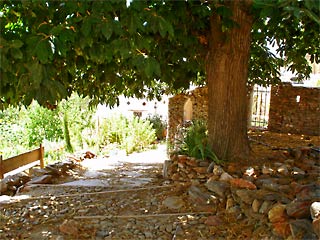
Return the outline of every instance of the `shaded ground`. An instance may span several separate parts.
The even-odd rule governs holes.
[[[59,183],[54,185],[37,185],[16,197],[25,198],[8,204],[0,203],[0,239],[159,239],[261,239],[270,236],[269,230],[262,231],[260,236],[253,236],[249,234],[258,223],[247,220],[234,219],[230,216],[226,215],[221,216],[221,227],[208,227],[205,223],[212,209],[198,206],[189,200],[187,192],[188,185],[181,183],[174,183],[162,178],[163,161],[167,159],[165,149],[162,145],[158,150],[154,150],[144,153],[134,154],[128,157],[120,153],[109,158],[89,159],[82,163],[85,168],[80,168],[61,179]],[[250,136],[252,140],[251,145],[255,157],[237,164],[239,168],[251,165],[261,165],[278,160],[285,149],[306,146],[320,146],[320,137],[315,137],[264,132],[251,132]],[[180,202],[173,202],[173,208],[167,208],[163,202],[171,196],[179,196],[182,201],[180,208],[174,209]]]

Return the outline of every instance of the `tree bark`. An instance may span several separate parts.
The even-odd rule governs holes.
[[[248,65],[250,55],[251,31],[253,23],[253,19],[249,12],[250,4],[242,0],[226,1],[233,13],[232,19],[239,25],[227,31],[222,31],[222,26],[223,22],[220,15],[214,14],[211,16],[210,23],[209,49],[207,59],[208,101],[209,99],[208,120],[209,141],[214,151],[219,158],[223,160],[230,160],[245,159],[249,157],[250,151],[249,143],[247,133],[247,112],[248,106],[247,93]]]

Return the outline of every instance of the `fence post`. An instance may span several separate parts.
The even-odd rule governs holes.
[[[44,168],[44,146],[43,148],[42,144],[40,144],[40,168]]]
[[[0,179],[3,179],[4,178],[3,167],[3,159],[1,154],[0,157]]]

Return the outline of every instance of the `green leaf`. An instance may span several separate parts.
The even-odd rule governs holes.
[[[43,76],[42,65],[37,62],[32,62],[34,63],[30,63],[28,67],[29,70],[31,75],[30,76],[31,81],[33,85],[35,88],[39,88],[40,84],[42,81]]]
[[[106,48],[105,51],[105,58],[107,62],[111,62],[113,59],[113,54],[112,49],[108,48]]]
[[[173,37],[174,33],[174,31],[172,25],[167,21],[161,17],[159,20],[159,32],[162,37],[165,37],[167,33],[168,33],[170,37]]]
[[[101,32],[106,39],[107,40],[109,40],[111,38],[113,31],[111,24],[109,24],[106,22],[104,23],[102,23],[101,26]]]
[[[11,48],[13,49],[10,49],[12,57],[15,59],[21,59],[23,58],[23,54],[20,49],[16,48]]]
[[[158,76],[162,75],[161,74],[160,65],[158,61],[156,59],[152,58],[147,58],[146,60],[145,73],[147,77],[152,78],[154,74]]]
[[[314,12],[307,10],[309,9],[303,9],[302,12],[303,10],[306,14],[307,15],[319,25],[320,25],[320,20],[319,16],[313,13]]]
[[[266,7],[262,9],[260,13],[260,17],[263,18],[272,16],[273,12],[274,11],[272,7]]]
[[[11,47],[14,48],[21,48],[22,47],[24,43],[22,41],[18,40],[12,40],[10,44]]]
[[[89,19],[84,19],[84,20],[81,27],[81,31],[85,37],[88,37],[91,32],[91,21],[90,23]]]
[[[35,51],[36,55],[42,64],[43,63],[47,63],[49,59],[51,59],[53,57],[53,53],[51,47],[51,46],[47,40],[40,40],[40,41],[37,45]]]

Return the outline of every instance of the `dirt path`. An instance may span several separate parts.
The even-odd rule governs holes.
[[[164,145],[158,149],[129,156],[119,153],[106,158],[89,159],[82,162],[83,168],[78,168],[72,171],[57,184],[43,185],[36,185],[10,199],[10,203],[0,202],[0,239],[54,239],[58,240],[77,239],[148,239],[153,240],[204,239],[268,239],[273,236],[267,223],[259,222],[261,232],[255,237],[250,235],[257,226],[257,220],[248,218],[233,218],[226,213],[225,208],[221,208],[219,204],[213,205],[194,201],[196,198],[191,199],[190,184],[169,181],[162,177],[163,162],[167,159]],[[256,156],[260,156],[254,164],[260,165],[266,162],[265,156],[273,156],[274,151],[270,146],[284,147],[307,146],[319,146],[319,137],[290,136],[281,134],[255,133],[251,137],[259,142],[252,143]],[[239,169],[248,163],[237,164]],[[260,142],[269,144],[268,147]]]
[[[133,239],[206,239],[209,233],[204,223],[207,215],[211,214],[210,209],[198,209],[188,199],[186,186],[179,184],[174,184],[162,178],[163,163],[166,158],[165,147],[161,145],[159,149],[138,154],[134,154],[129,157],[120,154],[107,158],[90,159],[83,162],[86,169],[77,169],[69,176],[62,179],[60,184],[50,185],[43,184],[35,185],[30,189],[19,194],[11,199],[11,203],[2,203],[0,207],[1,213],[0,218],[0,239]]]

